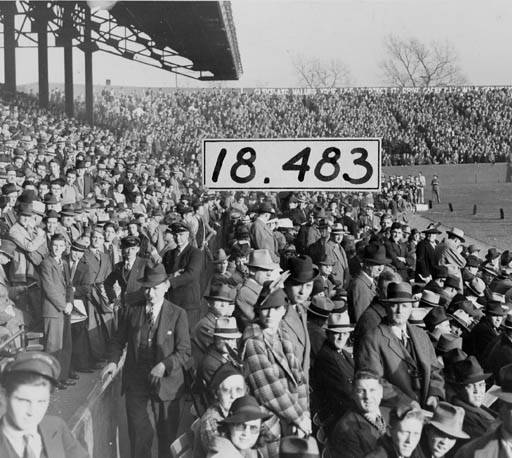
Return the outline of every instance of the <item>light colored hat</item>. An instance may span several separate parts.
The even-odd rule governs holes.
[[[428,313],[430,309],[419,307],[415,307],[411,309],[411,314],[409,318],[409,323],[412,324],[417,325],[415,326],[425,327],[425,324],[423,320]]]
[[[288,218],[279,218],[277,221],[277,226],[278,228],[289,229],[293,229],[293,222]]]
[[[464,231],[456,227],[452,227],[451,229],[446,231],[447,233],[448,234],[456,237],[460,239],[463,244],[465,242],[464,235]]]
[[[272,259],[269,250],[265,249],[258,249],[252,251],[249,256],[249,260],[248,261],[247,266],[263,270],[274,270],[280,268],[279,264],[275,263]]]
[[[451,437],[459,439],[470,439],[469,435],[463,431],[463,425],[465,413],[464,409],[461,407],[455,406],[447,402],[440,401],[434,412],[433,418],[430,420],[429,424],[435,428]]]
[[[440,300],[440,295],[430,290],[423,290],[420,301],[420,304],[425,304],[432,307],[439,306]]]
[[[355,326],[350,323],[350,319],[347,311],[342,313],[331,313],[328,318],[326,330],[327,332],[340,333],[349,332],[354,330]]]
[[[216,321],[213,335],[217,337],[228,339],[239,339],[242,335],[239,331],[234,317],[219,317]]]

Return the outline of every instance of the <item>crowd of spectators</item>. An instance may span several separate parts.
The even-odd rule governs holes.
[[[380,193],[304,192],[215,192],[201,188],[198,142],[201,137],[285,137],[382,135],[386,141],[414,145],[414,156],[442,160],[458,149],[460,162],[487,144],[497,159],[506,154],[507,89],[471,91],[456,89],[414,92],[360,90],[310,96],[248,94],[226,91],[125,94],[103,91],[95,109],[97,127],[66,117],[58,110],[41,110],[30,95],[2,96],[0,111],[2,148],[0,242],[0,339],[7,337],[20,325],[43,334],[42,346],[53,358],[37,369],[58,390],[73,389],[81,373],[101,370],[104,377],[122,365],[131,457],[170,457],[179,431],[185,431],[195,457],[320,457],[351,457],[496,456],[512,447],[512,350],[512,253],[491,249],[482,257],[477,246],[467,246],[463,230],[453,227],[442,236],[435,223],[422,232],[408,224],[408,214],[426,198],[424,176],[387,177]],[[7,369],[33,367],[35,357],[8,362]],[[1,347],[6,357],[16,353],[18,342]],[[472,110],[486,99],[493,110]],[[25,454],[31,446],[18,438],[17,446]],[[17,417],[8,412],[7,423]]]

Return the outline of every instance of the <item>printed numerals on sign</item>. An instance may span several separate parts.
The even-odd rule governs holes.
[[[203,140],[203,184],[210,189],[257,189],[276,190],[309,189],[364,190],[378,190],[380,186],[380,172],[381,160],[380,139],[308,139],[285,140]]]

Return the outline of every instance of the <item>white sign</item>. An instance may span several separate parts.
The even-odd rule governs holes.
[[[217,190],[326,190],[349,191],[379,191],[381,182],[381,138],[345,138],[327,139],[313,138],[311,139],[253,139],[249,140],[233,139],[203,139],[203,183],[206,188]]]

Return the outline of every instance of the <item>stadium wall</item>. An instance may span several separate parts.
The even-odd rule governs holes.
[[[420,171],[425,175],[428,189],[430,186],[430,181],[434,175],[438,175],[440,182],[442,188],[445,185],[454,186],[462,184],[479,183],[502,183],[506,181],[507,171],[507,163],[500,163],[490,164],[481,163],[477,164],[461,164],[439,165],[396,166],[383,167],[383,172],[385,176],[396,175],[400,175],[405,177],[409,175],[417,175]]]

